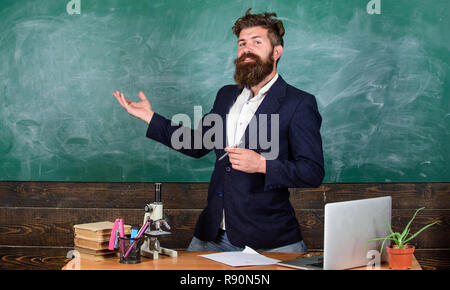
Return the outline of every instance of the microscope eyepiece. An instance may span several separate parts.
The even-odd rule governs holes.
[[[155,183],[155,202],[161,202],[161,183]]]

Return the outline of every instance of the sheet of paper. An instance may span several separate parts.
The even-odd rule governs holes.
[[[216,254],[198,255],[202,257],[209,259],[231,266],[235,267],[244,266],[269,265],[275,264],[281,261],[266,257],[258,253],[247,245],[243,251],[228,252],[214,253]]]

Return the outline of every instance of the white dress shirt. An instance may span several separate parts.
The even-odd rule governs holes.
[[[268,91],[278,78],[278,72],[267,84],[260,89],[257,95],[253,97],[251,90],[249,88],[245,87],[234,103],[227,115],[227,128],[226,132],[227,136],[227,146],[230,147],[237,146],[241,140],[249,123],[260,105],[264,99]],[[223,218],[220,227],[225,231],[225,213],[223,210]]]

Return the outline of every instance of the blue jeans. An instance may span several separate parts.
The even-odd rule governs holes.
[[[232,245],[228,239],[227,235],[225,231],[220,230],[218,235],[215,241],[202,241],[194,237],[191,242],[187,249],[187,251],[241,251],[245,249]],[[276,248],[270,249],[254,249],[258,252],[309,252],[303,240],[298,242],[284,246]]]

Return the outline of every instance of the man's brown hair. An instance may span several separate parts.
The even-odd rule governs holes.
[[[282,21],[272,18],[277,16],[276,13],[270,13],[266,12],[261,14],[250,14],[250,10],[253,8],[249,8],[244,16],[238,19],[235,23],[232,29],[234,33],[238,38],[240,33],[242,29],[258,26],[268,29],[268,36],[270,40],[273,47],[278,45],[284,46],[283,38],[285,31]]]

